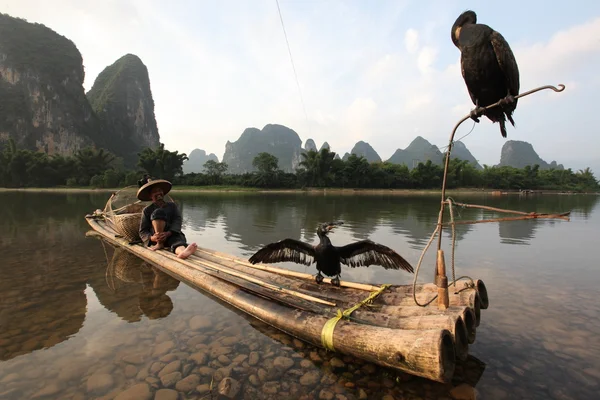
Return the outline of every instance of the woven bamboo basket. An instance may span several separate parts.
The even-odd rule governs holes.
[[[130,241],[136,241],[140,239],[139,234],[139,229],[143,210],[148,202],[142,202],[136,199],[137,186],[128,186],[114,193],[107,202],[104,211],[105,217],[116,231],[125,238]],[[125,205],[118,207],[121,204]]]
[[[142,216],[142,212],[145,206],[139,203],[129,205],[123,213],[113,215],[113,222],[117,231],[130,241],[134,241],[139,239],[139,229]]]

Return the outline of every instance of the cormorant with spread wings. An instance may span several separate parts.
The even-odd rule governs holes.
[[[456,20],[451,29],[451,40],[461,53],[461,71],[470,96],[476,107],[471,113],[471,118],[479,123],[478,109],[495,103],[502,100],[500,105],[483,112],[485,116],[493,122],[499,122],[502,137],[506,138],[505,115],[513,126],[515,126],[512,114],[516,108],[518,99],[513,98],[519,94],[520,81],[518,66],[513,53],[509,45],[502,35],[485,24],[477,24],[477,14],[473,11],[469,10],[462,13]]]
[[[341,263],[353,267],[375,265],[380,265],[387,269],[401,269],[413,273],[413,268],[409,262],[389,247],[367,240],[358,241],[341,247],[333,246],[327,234],[343,222],[342,221],[321,224],[316,231],[320,241],[316,246],[305,243],[301,241],[289,238],[266,245],[250,257],[249,261],[253,264],[260,262],[267,263],[272,263],[288,261],[306,265],[310,265],[316,262],[317,271],[316,282],[320,284],[324,279],[321,272],[329,276],[337,276],[330,282],[336,286],[340,286]]]

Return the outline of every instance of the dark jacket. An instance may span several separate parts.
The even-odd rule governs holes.
[[[182,228],[182,217],[178,207],[174,202],[166,202],[166,205],[161,209],[167,214],[165,232],[170,230],[174,234],[182,234],[181,230]],[[151,220],[152,213],[160,207],[153,203],[144,208],[139,230],[139,234],[142,241],[147,245],[150,240],[150,238],[154,233]]]

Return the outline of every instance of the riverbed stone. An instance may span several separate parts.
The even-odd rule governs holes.
[[[196,387],[196,391],[201,395],[203,395],[210,392],[210,385],[208,384],[201,384]]]
[[[236,380],[230,377],[226,377],[219,384],[217,390],[220,395],[230,399],[236,398],[241,388],[241,384]]]
[[[336,369],[343,368],[345,367],[345,363],[340,359],[336,357],[334,357],[329,361],[331,366]]]
[[[168,353],[170,354],[166,354],[159,359],[159,361],[163,362],[166,364],[167,364],[174,361],[178,359],[177,355],[173,353]]]
[[[200,344],[202,344],[206,341],[207,337],[206,335],[195,335],[194,337],[190,338],[187,342],[188,347],[194,347]]]
[[[107,392],[113,385],[114,383],[113,377],[111,375],[104,373],[97,373],[90,376],[87,381],[87,393],[93,393],[98,394]]]
[[[175,386],[176,390],[177,390],[181,392],[187,393],[193,390],[194,390],[194,388],[198,386],[200,382],[200,376],[195,374],[192,374],[178,381]]]
[[[282,373],[289,369],[294,365],[294,361],[291,358],[278,356],[280,357],[276,357],[273,363],[273,364],[275,368],[280,370]]]
[[[177,391],[176,390],[168,389],[161,389],[157,391],[155,395],[154,400],[177,400],[179,395]]]
[[[166,365],[158,374],[158,377],[161,378],[164,376],[173,372],[180,371],[181,365],[181,361],[179,360],[175,360]]]
[[[154,362],[150,368],[150,373],[155,374],[156,374],[164,368],[166,364],[162,362]]]
[[[330,391],[326,389],[322,389],[319,393],[319,400],[333,400],[335,395]]]
[[[248,363],[251,367],[259,363],[260,357],[259,353],[255,351],[252,351],[249,355]]]
[[[476,400],[476,393],[475,389],[471,386],[465,383],[464,383],[457,386],[450,390],[450,394],[454,400]]]
[[[318,371],[310,371],[306,373],[300,378],[300,383],[304,386],[310,386],[314,385],[319,381],[320,377],[320,375]]]
[[[58,383],[54,382],[47,385],[45,386],[41,389],[32,395],[31,399],[35,399],[44,397],[53,396],[57,394],[61,391],[62,388]]]
[[[202,365],[206,364],[208,357],[207,353],[203,351],[199,351],[199,352],[194,353],[188,358],[193,361],[198,365]]]
[[[139,365],[144,363],[145,359],[144,355],[140,353],[136,354],[126,355],[121,359],[126,363],[135,365]]]
[[[212,376],[215,372],[216,371],[212,368],[205,366],[204,366],[197,369],[198,373],[202,376]]]
[[[179,372],[171,372],[171,373],[164,375],[160,378],[160,380],[163,386],[168,388],[170,387],[174,387],[177,382],[182,379],[182,374]]]
[[[160,331],[162,332],[159,332],[155,339],[157,344],[167,341],[168,341],[172,340],[172,336],[171,333],[164,331]]]
[[[128,388],[124,391],[117,395],[113,400],[149,400],[153,397],[149,386],[147,383],[139,383]]]
[[[241,364],[248,359],[248,355],[242,354],[241,354],[237,356],[232,360],[232,362],[237,364]]]
[[[231,363],[231,359],[225,355],[220,355],[217,359],[220,363],[226,366],[230,364]]]
[[[256,387],[260,386],[260,381],[257,375],[253,374],[249,376],[248,380],[250,383],[251,384]]]
[[[170,341],[166,341],[159,344],[154,347],[153,356],[162,356],[166,354],[170,351],[175,347],[175,343],[173,341],[169,340]]]
[[[280,384],[276,381],[271,381],[264,383],[262,387],[262,391],[267,394],[275,394],[279,391],[280,387]]]
[[[137,375],[138,371],[137,368],[133,365],[128,365],[125,367],[124,374],[126,378],[132,378]]]

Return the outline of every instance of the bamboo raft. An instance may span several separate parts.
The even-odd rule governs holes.
[[[476,329],[480,323],[480,311],[489,305],[486,287],[480,279],[473,282],[461,281],[448,287],[448,307],[444,309],[434,302],[424,307],[414,304],[413,285],[375,285],[341,280],[341,287],[332,286],[328,277],[320,285],[315,282],[313,275],[262,264],[254,265],[239,257],[200,247],[187,260],[180,259],[167,250],[153,251],[140,244],[134,244],[101,214],[85,216],[92,229],[87,235],[96,237],[123,248],[194,288],[206,291],[251,316],[305,342],[438,382],[448,383],[453,376],[456,361],[467,359],[469,346],[475,341]],[[436,284],[417,284],[415,296],[419,303],[428,302],[438,294],[439,288]]]
[[[92,229],[88,234],[123,248],[163,271],[196,289],[202,290],[229,304],[250,316],[308,343],[438,382],[447,383],[453,376],[457,360],[467,360],[470,344],[474,343],[477,329],[481,321],[481,310],[489,307],[487,289],[482,280],[469,278],[465,281],[456,280],[449,285],[441,242],[444,226],[450,226],[452,231],[452,270],[454,275],[455,225],[545,218],[552,219],[569,220],[570,212],[553,214],[507,210],[487,206],[458,203],[445,195],[450,156],[458,126],[470,118],[470,114],[463,117],[454,127],[446,151],[440,208],[437,225],[419,260],[412,285],[374,285],[340,280],[340,288],[332,285],[328,277],[320,285],[315,282],[313,275],[262,264],[252,264],[239,257],[200,247],[188,259],[182,260],[167,250],[153,251],[136,242],[136,238],[143,206],[139,201],[128,201],[121,207],[113,209],[113,200],[117,193],[113,193],[104,210],[97,210],[85,217]],[[438,238],[435,272],[435,283],[417,284],[418,274],[424,255],[437,234]],[[454,221],[453,208],[458,206],[514,214],[518,216],[470,221]],[[548,85],[519,94],[515,99],[546,89],[561,93],[566,87],[561,84],[558,88]],[[444,212],[448,205],[450,221],[444,223]],[[483,108],[487,109],[501,105],[499,101]]]

